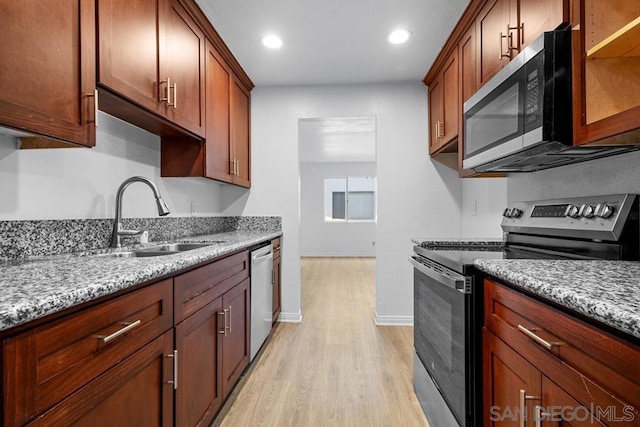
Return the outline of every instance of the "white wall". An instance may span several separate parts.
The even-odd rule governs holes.
[[[513,175],[508,178],[508,198],[510,202],[516,201],[550,199],[564,197],[574,197],[626,193],[640,193],[640,151],[615,156],[527,174]]]
[[[325,178],[342,177],[353,177],[376,176],[376,163],[362,163],[300,163],[300,204],[301,208],[300,219],[300,256],[344,256],[349,257],[358,256],[371,257],[375,256],[375,248],[372,244],[376,237],[376,222],[325,222],[324,217],[325,199],[324,182]]]
[[[503,233],[500,225],[502,218],[502,213],[507,206],[507,178],[465,178],[462,183],[462,238],[476,239],[489,238],[502,238]],[[474,211],[474,202],[475,204],[475,214]]]
[[[191,201],[197,201],[197,215],[214,215],[220,212],[220,184],[203,178],[160,178],[160,138],[108,115],[100,112],[96,148],[77,148],[16,150],[16,137],[0,135],[0,220],[79,219],[113,218],[115,208],[115,194],[122,181],[131,176],[142,175],[156,183],[173,216],[190,216]],[[145,184],[135,183],[126,190],[123,203],[123,217],[149,217],[158,215],[152,193]]]
[[[256,87],[252,93],[252,190],[222,188],[222,206],[224,215],[278,215],[283,217],[283,316],[285,320],[300,320],[300,214],[298,144],[298,118],[376,116],[376,136],[378,203],[378,219],[376,237],[376,296],[375,319],[381,323],[412,323],[412,270],[407,260],[412,248],[411,238],[419,236],[448,236],[461,234],[461,184],[456,172],[429,159],[427,148],[427,90],[421,82],[410,83],[304,87]]]

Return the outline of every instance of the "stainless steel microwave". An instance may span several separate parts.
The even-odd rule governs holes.
[[[463,167],[478,172],[525,172],[539,170],[616,154],[638,148],[633,146],[591,146],[585,147],[573,146],[572,123],[571,30],[546,32],[536,39],[514,58],[464,104],[464,152]]]

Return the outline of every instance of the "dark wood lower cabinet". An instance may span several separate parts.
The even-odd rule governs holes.
[[[1,343],[2,425],[8,427],[27,425],[40,426],[186,426],[209,425],[249,363],[250,339],[250,283],[247,251],[241,251],[123,295],[105,301],[7,337]]]
[[[485,280],[485,325],[483,337],[484,426],[640,426],[640,347],[626,340],[621,339],[537,300],[490,280]]]
[[[176,333],[176,347],[179,356],[178,367],[179,386],[176,392],[176,426],[192,426],[201,423],[208,424],[222,404],[223,397],[222,388],[222,359],[219,355],[221,350],[223,335],[219,333],[218,319],[222,316],[222,297],[219,297],[197,312],[186,319],[175,327]]]
[[[92,427],[105,425],[138,427],[145,426],[171,426],[173,421],[173,380],[173,359],[167,356],[173,354],[173,332],[170,330],[146,345],[131,356],[116,365],[111,369],[28,424],[32,426],[83,426]]]
[[[222,352],[223,392],[225,396],[229,393],[249,362],[250,340],[249,330],[250,324],[250,302],[249,279],[245,279],[244,281],[223,295],[222,300],[225,319],[223,337]]]
[[[273,288],[272,301],[272,320],[275,324],[280,314],[281,310],[281,237],[276,239],[272,240],[273,250],[273,269],[272,284]]]

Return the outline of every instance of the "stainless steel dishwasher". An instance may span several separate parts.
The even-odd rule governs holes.
[[[251,251],[251,335],[250,358],[252,361],[269,334],[272,326],[272,291],[273,248],[271,243]]]

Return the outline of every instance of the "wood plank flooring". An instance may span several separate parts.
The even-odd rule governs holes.
[[[263,349],[238,385],[213,425],[227,427],[262,426],[427,426],[427,422],[414,393],[412,383],[412,327],[381,327],[374,324],[374,280],[375,258],[302,258],[302,302],[303,322],[299,324],[278,323]]]

